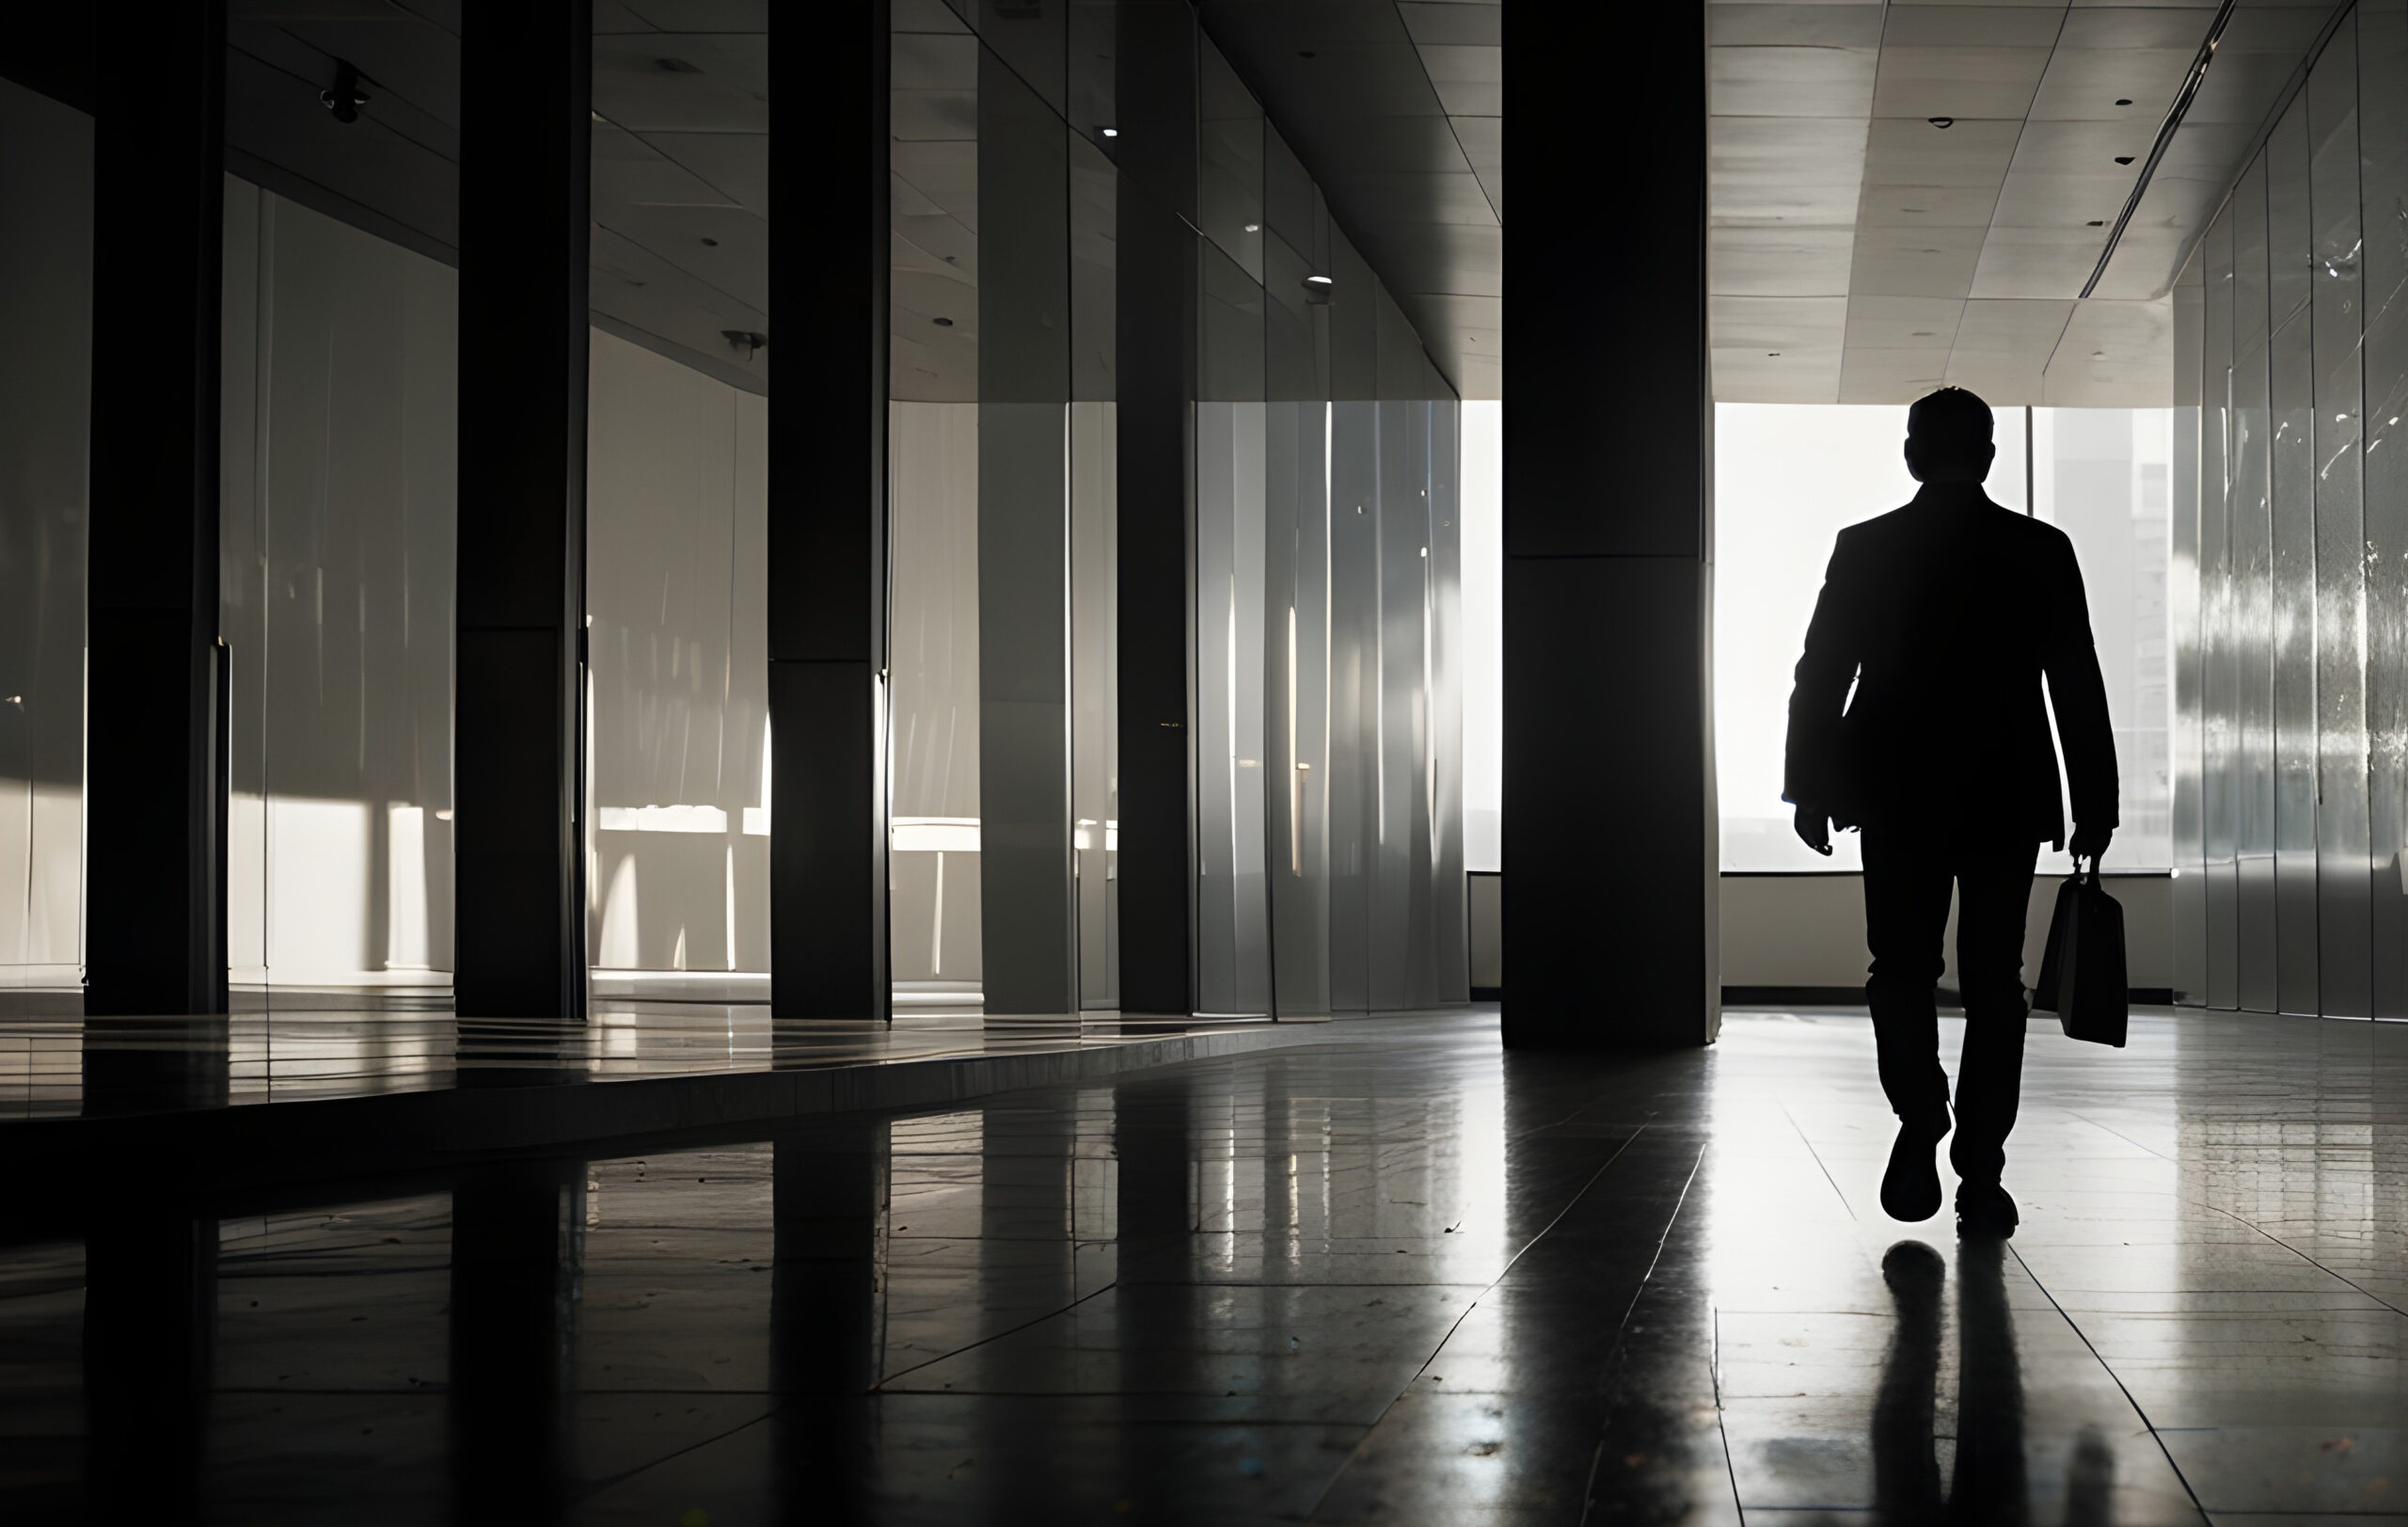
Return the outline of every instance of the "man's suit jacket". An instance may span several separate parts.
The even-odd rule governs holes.
[[[1976,485],[1926,485],[1909,505],[1841,532],[1799,661],[1790,706],[1784,799],[1824,806],[1844,826],[2006,833],[2062,845],[2067,833],[2047,707],[2053,705],[2077,824],[2097,829],[2116,827],[2118,783],[2112,731],[2079,568],[2068,537],[2052,526],[1992,503]]]

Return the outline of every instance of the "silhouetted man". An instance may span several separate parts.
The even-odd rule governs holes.
[[[2025,919],[2039,841],[2064,847],[2067,834],[2048,706],[2062,738],[2076,825],[2070,844],[2077,858],[2103,853],[2117,821],[2117,778],[2110,724],[2076,556],[2061,531],[1992,502],[1981,489],[1995,453],[1990,408],[1972,393],[1951,387],[1924,397],[1909,409],[1905,460],[1923,486],[1909,506],[1842,531],[1810,627],[1790,706],[1784,799],[1796,805],[1796,832],[1809,847],[1828,855],[1831,825],[1861,828],[1872,1008],[1883,1090],[1900,1122],[1881,1190],[1884,1210],[1902,1221],[1928,1219],[1941,1204],[1934,1149],[1950,1129],[1949,1085],[1938,1057],[1935,993],[1953,884],[1958,896],[1957,970],[1967,1021],[1950,1158],[1960,1179],[1956,1201],[1960,1233],[2011,1234],[2018,1211],[2001,1185],[2004,1142],[2016,1117],[2026,1015],[2021,969]]]

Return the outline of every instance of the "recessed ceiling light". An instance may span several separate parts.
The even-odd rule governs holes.
[[[1118,131],[1116,127],[1099,127],[1100,135],[1106,138],[1116,138],[1118,135]]]
[[[1307,284],[1326,286],[1335,284],[1333,278],[1323,275],[1310,275],[1304,278]]]
[[[1779,358],[1782,353],[1778,352],[1767,352],[1767,358]]]
[[[2115,156],[2115,162],[2121,166],[2129,166],[2134,162],[2135,156]]]
[[[1244,231],[1250,234],[1260,232],[1260,227],[1259,223],[1245,223],[1243,227]]]
[[[945,316],[937,316],[932,319],[932,323],[937,326],[954,326],[955,321]]]
[[[2104,227],[2103,219],[2100,220],[2090,220],[2085,226],[2095,228]]]
[[[2115,103],[2119,106],[2128,106],[2133,104],[2131,98],[2118,98]]]
[[[1933,117],[1926,119],[1931,126],[1944,130],[1954,125],[1955,119],[1947,117]]]

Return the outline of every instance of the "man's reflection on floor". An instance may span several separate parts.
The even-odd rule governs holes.
[[[2020,1527],[2032,1519],[2026,1467],[2024,1398],[2013,1323],[2004,1285],[2004,1242],[1992,1238],[1970,1238],[1959,1244],[1957,1298],[1959,1361],[1954,1465],[1943,1494],[1937,1447],[1937,1400],[1946,1267],[1939,1252],[1919,1241],[1903,1241],[1890,1248],[1881,1264],[1897,1321],[1874,1410],[1872,1446],[1877,1519],[1893,1527],[1961,1522]],[[2112,1520],[2113,1455],[2096,1428],[2083,1428],[2069,1463],[2063,1521],[2069,1527],[2103,1527]]]

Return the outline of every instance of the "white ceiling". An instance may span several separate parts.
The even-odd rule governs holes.
[[[1711,82],[1710,278],[1716,395],[1724,401],[1900,404],[1945,383],[1970,387],[1996,405],[2161,406],[2171,403],[2170,288],[2179,264],[2334,7],[2330,0],[2240,0],[2201,87],[2091,299],[2079,298],[2213,19],[2217,0],[2115,4],[1712,0],[1708,7]]]

